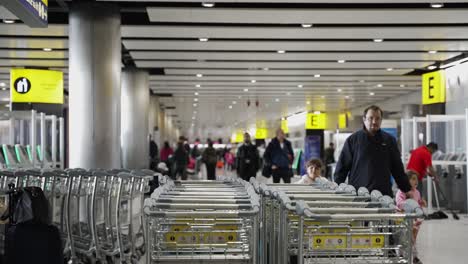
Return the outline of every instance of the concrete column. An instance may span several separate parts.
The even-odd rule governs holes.
[[[416,104],[403,104],[402,107],[401,115],[403,119],[410,119],[414,117],[415,116],[421,116],[420,105]]]
[[[148,120],[149,104],[149,76],[147,72],[136,69],[125,69],[122,73],[122,85],[121,108],[121,138],[122,164],[124,168],[133,169],[138,169],[147,168],[149,164]]]
[[[70,98],[69,105],[70,120],[69,124],[70,167],[93,168],[120,168],[120,93],[121,63],[121,46],[120,13],[117,5],[89,2],[74,2],[71,6],[69,21],[69,61],[70,85],[69,94]]]

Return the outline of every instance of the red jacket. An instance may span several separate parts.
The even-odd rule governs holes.
[[[173,149],[169,147],[170,148],[162,148],[160,152],[160,158],[162,162],[167,161],[170,155],[173,155]]]

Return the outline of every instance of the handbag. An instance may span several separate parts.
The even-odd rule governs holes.
[[[267,177],[265,178],[270,178],[272,174],[272,171],[271,164],[267,163],[264,161],[262,171],[262,176]]]

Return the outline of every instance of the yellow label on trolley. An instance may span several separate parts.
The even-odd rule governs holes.
[[[385,246],[384,245],[385,239],[383,235],[353,235],[351,240],[352,242],[352,248],[359,249],[377,248],[381,248]]]
[[[311,237],[311,241],[310,246],[311,244],[313,249],[345,249],[347,246],[346,240],[346,236],[334,235],[317,235]]]
[[[175,225],[170,227],[170,232],[165,234],[166,242],[171,245],[175,246],[174,241],[179,245],[190,244],[216,244],[233,242],[238,241],[238,226],[234,225],[214,225],[213,227],[206,231],[193,227],[189,225]]]

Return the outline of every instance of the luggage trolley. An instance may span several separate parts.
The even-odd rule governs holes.
[[[148,233],[147,263],[258,263],[258,243],[259,207],[259,199],[251,185],[242,180],[226,179],[219,181],[173,181],[165,179],[165,183],[153,192],[150,198],[145,200],[144,210]]]
[[[278,194],[282,193],[294,201],[307,198],[312,197],[321,203],[334,199],[338,201],[362,201],[370,199],[368,191],[364,188],[359,190],[359,196],[356,196],[356,191],[354,187],[349,185],[343,184],[339,186],[332,182],[326,181],[321,181],[315,184],[311,185],[283,184],[260,184],[254,179],[250,179],[257,192],[261,195],[261,215],[263,224],[261,228],[261,248],[263,248],[261,259],[262,263],[286,263],[289,255],[296,255],[297,253],[288,251],[288,242],[289,227],[285,226],[286,222],[297,220],[297,216],[285,214],[287,210],[283,207]],[[287,216],[286,220],[283,216]]]
[[[405,211],[411,213],[405,214],[391,212],[392,208],[312,208],[303,201],[296,202],[296,212],[299,217],[298,226],[296,233],[298,237],[298,263],[412,263],[412,234],[414,218],[422,216],[422,211],[414,200],[408,200],[405,206]]]

